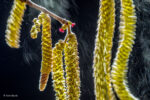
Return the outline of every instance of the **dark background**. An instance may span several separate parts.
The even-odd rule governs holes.
[[[21,37],[21,47],[18,49],[13,49],[7,46],[5,39],[5,32],[7,20],[11,7],[13,3],[13,0],[0,0],[0,100],[4,99],[9,100],[15,99],[16,100],[55,100],[51,77],[50,78],[46,89],[44,92],[40,92],[38,88],[39,84],[40,71],[41,57],[41,46],[40,33],[37,40],[32,40],[29,34],[32,23],[32,19],[37,16],[39,12],[35,10],[31,9],[27,6],[27,9],[25,13],[24,20],[22,24]],[[68,19],[76,23],[76,27],[72,31],[76,33],[78,40],[79,45],[80,67],[81,89],[81,100],[95,100],[94,92],[93,73],[92,67],[93,57],[94,44],[96,33],[98,14],[99,4],[99,0],[68,0],[70,6],[67,8],[65,13],[56,11],[59,15]],[[135,2],[137,18],[137,28],[136,33],[137,33],[134,47],[129,60],[128,80],[128,84],[131,91],[134,95],[142,100],[150,100],[150,65],[149,67],[150,61],[150,40],[149,42],[150,36],[150,2],[147,0],[134,0]],[[114,59],[117,48],[119,31],[118,31],[120,11],[120,0],[115,0],[116,4],[116,24],[114,37],[113,44],[112,57]],[[60,25],[57,21],[53,21],[52,25],[52,29],[53,33],[52,32],[53,45],[60,39],[64,38],[65,34],[59,33],[58,29],[59,29]],[[9,95],[13,94],[19,96],[14,98],[10,97],[5,97],[5,95]]]

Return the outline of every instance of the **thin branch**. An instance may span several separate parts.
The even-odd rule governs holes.
[[[38,5],[30,0],[26,0],[27,5],[40,11],[45,13],[50,14],[48,15],[52,17],[58,21],[62,24],[68,24],[68,21],[66,19],[62,18],[51,12],[45,8],[41,6]]]
[[[71,29],[70,25],[68,25],[67,32],[64,42],[65,44],[67,42],[68,38],[68,34],[71,34]]]

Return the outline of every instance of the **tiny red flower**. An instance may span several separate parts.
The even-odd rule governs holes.
[[[59,28],[59,32],[64,33],[64,30],[61,28]]]
[[[76,24],[77,23],[72,23],[71,27],[72,26],[73,28]]]

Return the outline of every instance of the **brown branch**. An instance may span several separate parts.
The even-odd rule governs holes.
[[[68,34],[71,34],[71,28],[69,24],[68,27]]]
[[[71,29],[70,25],[68,25],[67,32],[64,42],[65,44],[67,42],[68,38],[68,34],[71,34]]]
[[[62,24],[68,24],[68,21],[66,19],[62,18],[51,12],[45,8],[41,6],[38,5],[30,0],[26,0],[27,5],[40,11],[45,13],[50,14],[48,15],[52,17],[58,21]]]

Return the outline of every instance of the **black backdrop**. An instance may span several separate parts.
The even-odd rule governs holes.
[[[37,11],[34,15],[31,11],[28,6],[24,17],[24,21],[22,25],[21,36],[21,45],[20,49],[13,49],[8,47],[5,42],[5,32],[7,20],[13,1],[14,0],[0,0],[0,100],[4,99],[9,100],[15,99],[16,100],[55,100],[54,93],[52,85],[52,81],[50,77],[47,87],[45,91],[41,93],[38,89],[39,83],[40,70],[41,58],[40,34],[37,40],[32,40],[29,35],[30,27],[31,29],[32,21],[33,17],[36,17],[39,12]],[[76,23],[76,27],[72,31],[76,33],[78,39],[79,45],[80,66],[81,90],[81,100],[95,100],[94,92],[93,75],[92,65],[93,57],[94,43],[96,32],[99,4],[99,0],[73,0],[73,2],[68,0],[71,6],[68,10],[68,14],[67,18]],[[129,60],[129,71],[128,75],[129,87],[132,93],[136,96],[142,100],[149,100],[150,82],[149,54],[150,56],[149,49],[149,44],[150,32],[149,28],[150,22],[149,17],[150,19],[150,2],[147,0],[135,0],[136,10],[137,16],[138,18],[135,44]],[[116,2],[116,26],[115,30],[113,51],[112,54],[114,59],[117,46],[118,36],[119,32],[118,29],[120,12],[119,14],[120,4],[119,0],[115,0]],[[60,24],[54,20],[52,28],[53,34],[52,33],[53,42],[53,46],[59,39],[63,39],[65,35],[58,32]],[[18,97],[7,97],[4,95],[12,95],[12,94]],[[32,15],[32,17],[29,16]]]

